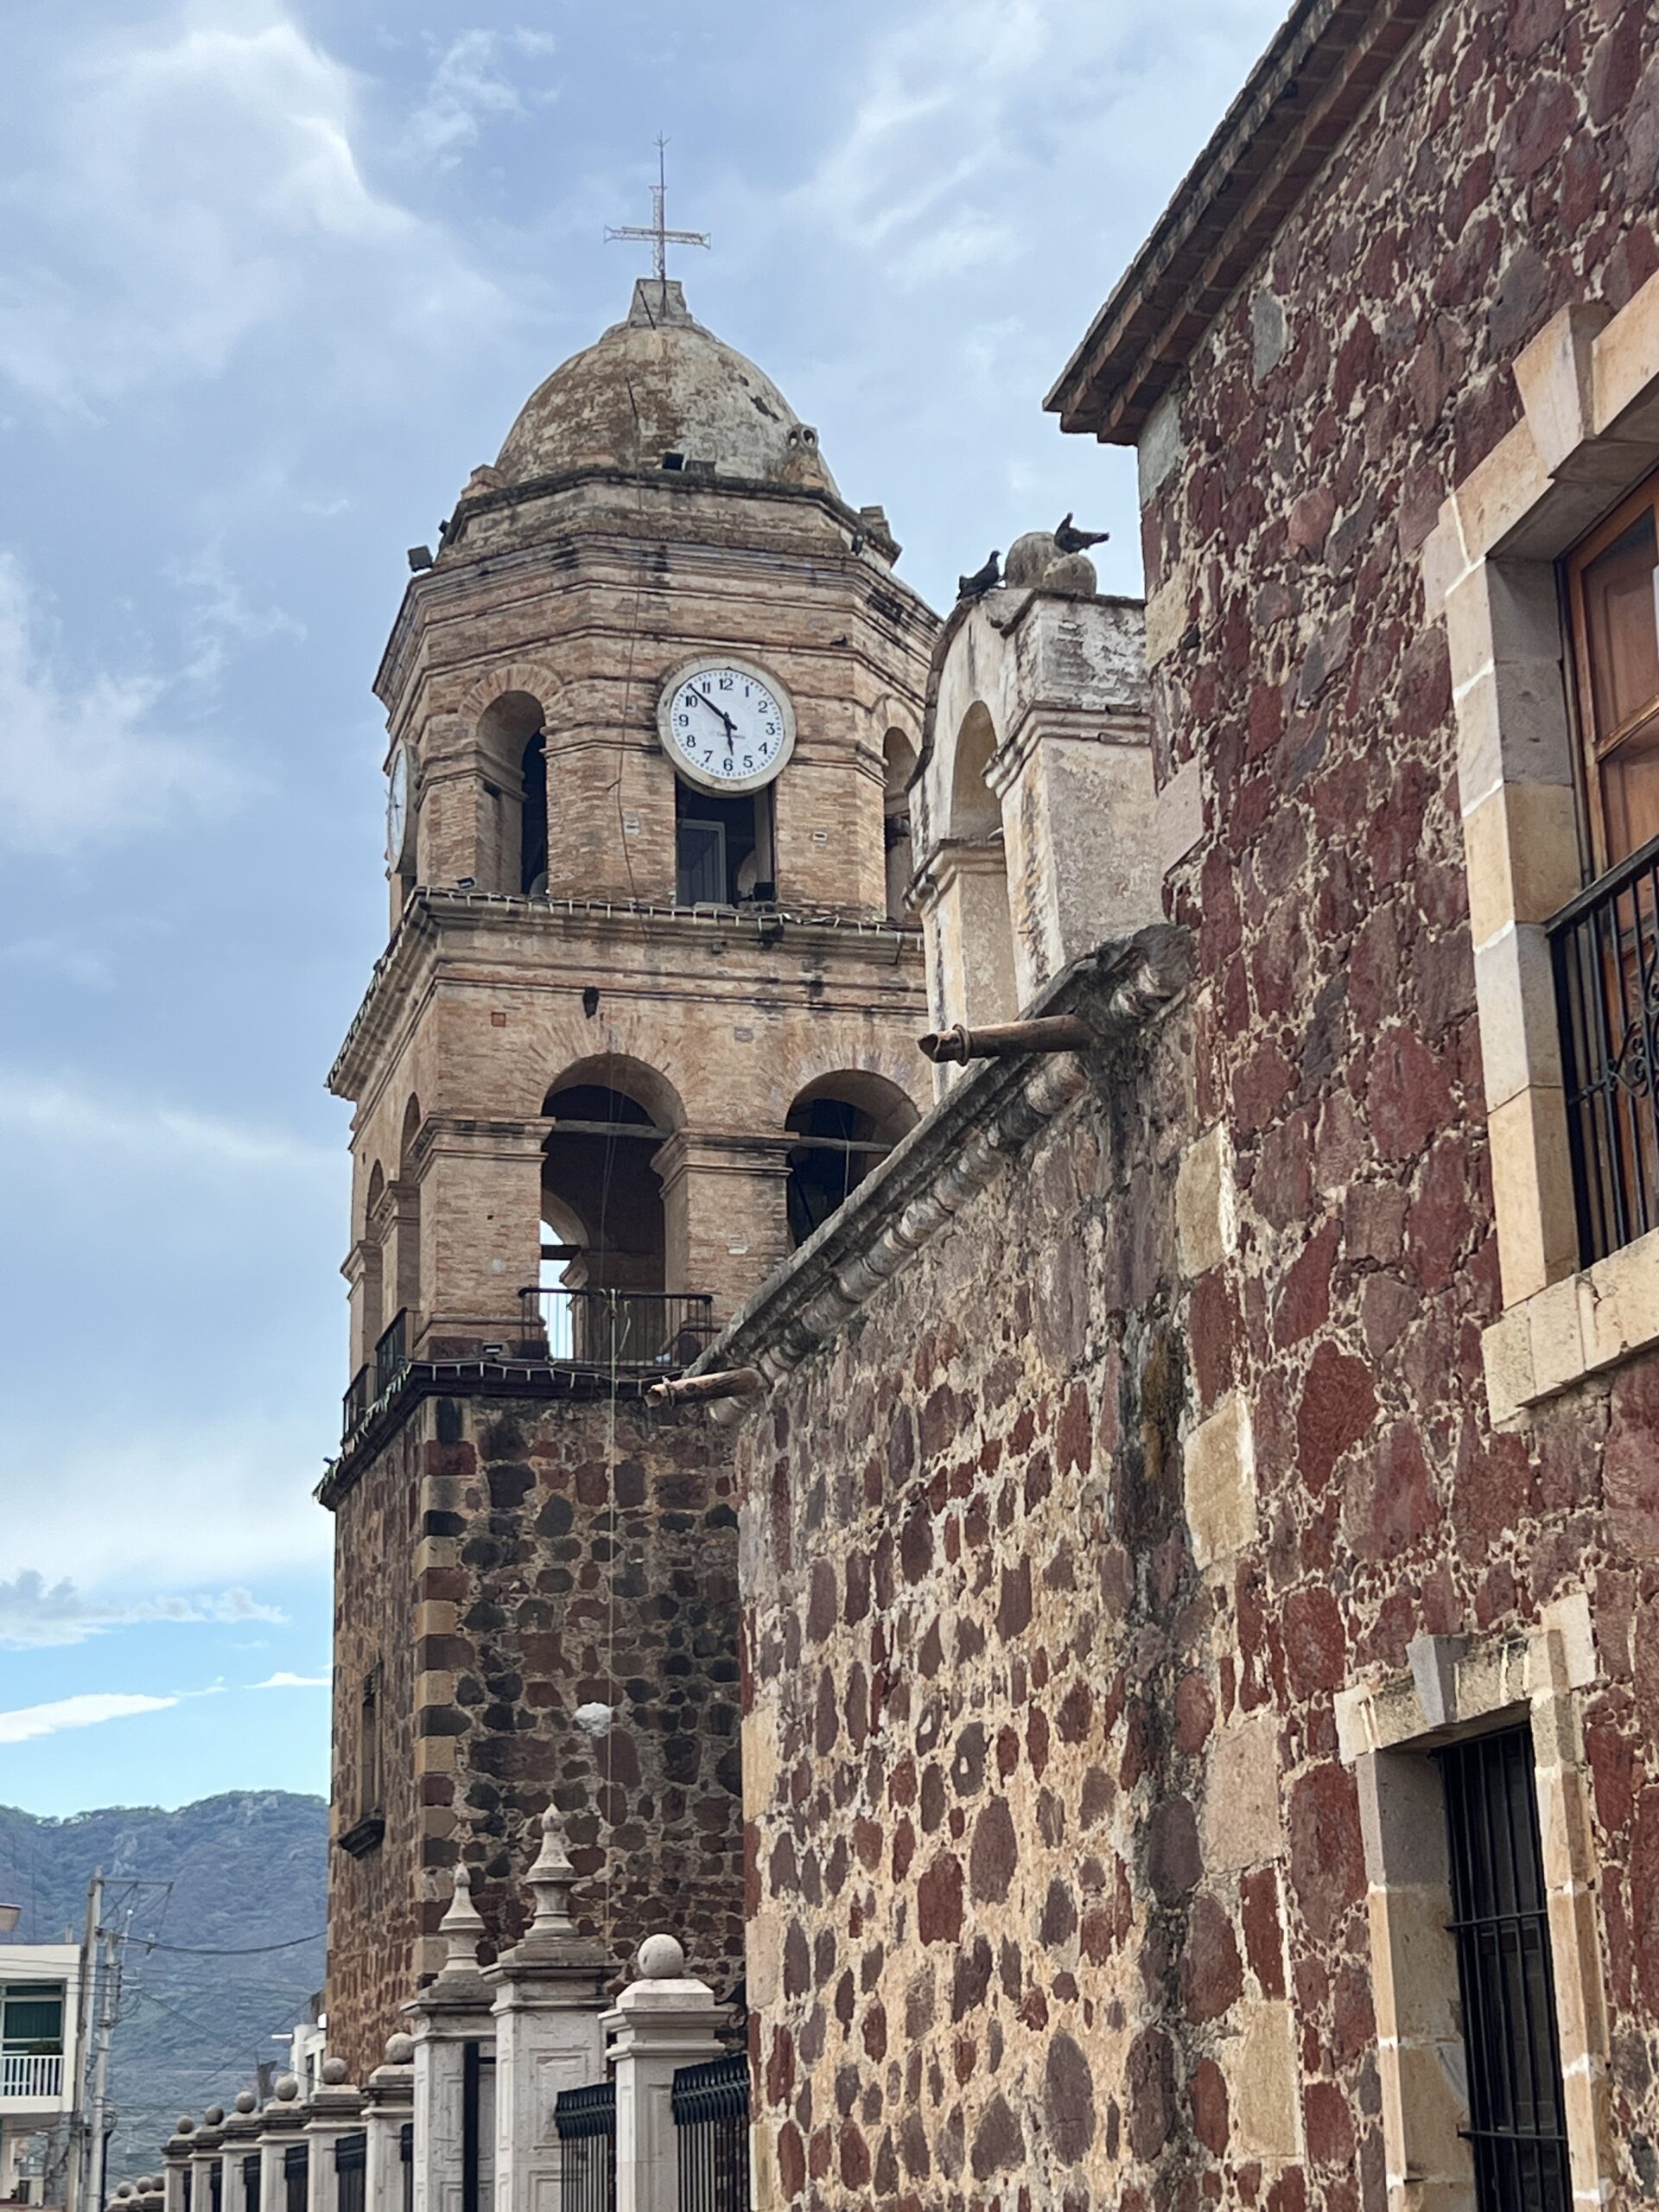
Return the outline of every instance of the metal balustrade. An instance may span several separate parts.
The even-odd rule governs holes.
[[[555,2127],[561,2144],[561,2212],[614,2212],[617,2200],[615,2147],[616,2102],[614,2082],[609,2080],[559,2092],[555,2103]]]
[[[671,2107],[677,2142],[680,2212],[750,2212],[749,2121],[750,2078],[747,2053],[741,2052],[676,2070],[671,2085]]]
[[[520,1292],[526,1338],[543,1338],[549,1363],[616,1374],[671,1374],[690,1365],[717,1334],[711,1294],[671,1294],[621,1289],[567,1290],[534,1287]]]
[[[1546,925],[1553,962],[1581,1265],[1587,1266],[1659,1225],[1659,840],[1656,838],[1586,888]]]
[[[0,2098],[57,2099],[61,2096],[63,2085],[63,2054],[60,2053],[10,2053],[0,2056]]]
[[[366,2188],[366,2133],[361,2131],[341,2135],[336,2141],[334,2152],[335,2173],[337,2212],[365,2212]]]

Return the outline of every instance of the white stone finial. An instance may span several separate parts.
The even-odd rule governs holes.
[[[439,1931],[448,1941],[443,1971],[476,1969],[479,1944],[485,1933],[485,1924],[471,1898],[471,1873],[463,1863],[456,1867],[452,1901],[440,1924]]]
[[[412,2037],[404,2031],[397,2031],[386,2039],[385,2049],[385,2063],[395,2066],[407,2066],[412,2063],[415,2045]]]
[[[535,1911],[529,1934],[542,1936],[575,1933],[569,1902],[576,1873],[569,1857],[563,1825],[550,1803],[541,1817],[541,1844],[538,1854],[525,1877],[535,1898]]]
[[[680,1980],[685,1976],[685,1955],[683,1945],[672,1935],[660,1934],[646,1938],[640,1945],[636,1957],[640,1979],[652,1980]]]
[[[234,2108],[238,2114],[247,2115],[256,2109],[257,2099],[252,2092],[245,2089],[238,2093],[234,2100]]]
[[[206,2108],[204,2114],[204,2124],[209,2127],[217,2127],[222,2124],[226,2117],[224,2107],[216,2104]]]
[[[293,2102],[298,2099],[299,2083],[297,2077],[290,2072],[283,2075],[277,2078],[274,2085],[274,2096],[276,2101],[284,2103]]]
[[[324,2060],[321,2071],[322,2082],[328,2087],[339,2087],[347,2082],[348,2070],[345,2059],[331,2056]]]

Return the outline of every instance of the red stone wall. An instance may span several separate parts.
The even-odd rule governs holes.
[[[1647,1359],[1544,1408],[1528,1433],[1495,1435],[1486,1416],[1479,1337],[1498,1304],[1446,641],[1425,620],[1416,557],[1444,495],[1516,419],[1513,354],[1569,299],[1624,301],[1658,264],[1659,17],[1637,0],[1460,0],[1434,17],[1197,360],[1179,402],[1179,448],[1145,514],[1147,588],[1184,596],[1154,677],[1162,776],[1203,753],[1207,835],[1174,880],[1173,912],[1196,936],[1198,984],[1133,1095],[1102,1094],[1046,1134],[745,1425],[755,2034],[764,2154],[788,2204],[1187,2210],[1202,2203],[1381,2212],[1386,2200],[1363,1853],[1353,1777],[1337,1745],[1338,1691],[1404,1670],[1413,1636],[1532,1626],[1553,1598],[1588,1591],[1599,1675],[1579,1707],[1595,1790],[1599,1940],[1612,2016],[1612,2128],[1630,2202],[1654,2195],[1658,2012],[1659,1364]],[[1235,1389],[1252,1414],[1260,1538],[1222,1573],[1198,1571],[1182,1506],[1180,1440]],[[1175,1148],[1219,1121],[1236,1156],[1237,1249],[1190,1287],[1181,1284],[1168,1196]],[[1263,2158],[1245,2134],[1236,2092],[1252,2020],[1281,1999],[1292,2005],[1299,2083],[1290,2154]],[[1278,1840],[1254,1857],[1216,1745],[1248,1721],[1265,1721],[1277,1779]]]
[[[692,1968],[728,1995],[742,1977],[736,1522],[723,1439],[701,1424],[620,1403],[613,1422],[603,1400],[427,1397],[338,1503],[335,1835],[354,1817],[359,1699],[364,1668],[384,1667],[387,1834],[359,1860],[334,1846],[330,1918],[329,2045],[354,2069],[375,2063],[400,2005],[437,1967],[435,1933],[462,1858],[494,1944],[514,1941],[530,1916],[521,1879],[538,1843],[536,1823],[550,1798],[566,1817],[580,1925],[610,1945],[620,1973],[645,1935],[668,1929],[684,1941]],[[615,1723],[597,1737],[575,1726],[573,1713],[585,1703],[611,1705]]]

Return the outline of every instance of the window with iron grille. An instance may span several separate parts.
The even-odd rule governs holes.
[[[1530,1733],[1521,1727],[1460,1744],[1439,1752],[1446,1808],[1452,1897],[1468,2072],[1470,2126],[1478,2212],[1570,2212],[1571,2194],[1554,1984]]]
[[[366,2134],[359,2131],[340,2136],[334,2148],[338,2212],[365,2212],[366,2177]]]
[[[302,2143],[285,2147],[283,2157],[283,2212],[307,2212],[308,2196],[308,2145]]]

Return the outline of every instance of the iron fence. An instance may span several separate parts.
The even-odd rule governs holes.
[[[1564,1090],[1582,1265],[1588,1265],[1659,1225],[1659,839],[1654,840],[1588,887],[1548,924],[1560,1028]]]
[[[462,2044],[461,2212],[485,2212],[494,2199],[494,2055],[471,2038]]]
[[[261,2155],[256,2152],[245,2155],[241,2168],[245,2212],[260,2212],[262,2195],[261,2177]]]
[[[223,2212],[223,2161],[215,2157],[208,2170],[210,2212]]]
[[[668,1374],[690,1366],[717,1334],[710,1294],[671,1294],[620,1289],[569,1290],[531,1287],[520,1293],[526,1338],[544,1338],[549,1362],[605,1372]]]
[[[402,2123],[399,2131],[399,2154],[401,2171],[401,2198],[402,2212],[413,2212],[414,2197],[413,2124],[411,2120]]]
[[[559,2092],[555,2103],[555,2127],[561,2144],[561,2212],[614,2212],[617,2200],[615,2153],[616,2109],[614,2082],[607,2081]]]
[[[675,2071],[671,2087],[671,2107],[677,2139],[680,2212],[748,2212],[751,2204],[748,2131],[750,2080],[747,2056],[741,2052]]]
[[[337,2138],[334,2152],[335,2173],[337,2212],[365,2212],[366,2189],[366,2134],[363,2132],[353,2132]]]
[[[409,1313],[404,1310],[399,1312],[377,1341],[374,1362],[374,1389],[377,1401],[408,1364]]]

